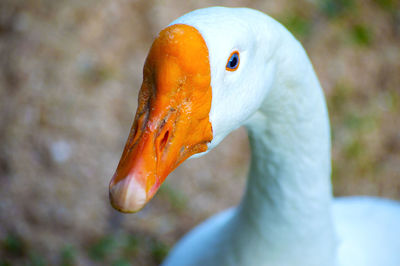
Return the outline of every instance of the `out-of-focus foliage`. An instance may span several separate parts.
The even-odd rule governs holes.
[[[42,0],[36,1],[5,0],[0,3],[0,265],[158,265],[172,246],[184,233],[211,214],[237,203],[242,195],[249,159],[246,132],[242,129],[228,137],[218,148],[203,158],[187,161],[171,175],[151,203],[137,215],[122,215],[113,210],[108,203],[108,183],[117,164],[134,115],[144,59],[155,35],[172,20],[193,9],[212,5],[247,6],[261,10],[283,23],[304,45],[313,63],[326,94],[332,123],[334,192],[337,196],[357,194],[374,195],[400,200],[400,2],[395,0],[335,0],[265,1],[260,0],[220,1],[135,0],[115,1]]]

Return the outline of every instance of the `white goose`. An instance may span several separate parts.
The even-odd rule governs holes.
[[[153,196],[168,174],[187,158],[212,149],[229,133],[244,124],[248,131],[252,153],[250,170],[246,193],[239,206],[216,215],[197,227],[183,238],[170,253],[163,265],[181,265],[304,266],[400,266],[400,204],[391,201],[369,198],[356,198],[332,199],[330,176],[331,169],[329,120],[323,93],[310,61],[300,43],[280,24],[263,13],[245,8],[232,8],[214,7],[193,11],[179,18],[162,31],[154,42],[145,63],[143,83],[139,95],[139,104],[134,123],[118,168],[110,184],[110,197],[112,205],[121,211],[132,212],[140,210]]]

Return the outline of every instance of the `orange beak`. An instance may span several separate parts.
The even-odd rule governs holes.
[[[209,119],[209,113],[211,106],[210,68],[207,47],[205,41],[196,29],[188,25],[178,24],[170,26],[163,30],[155,40],[147,57],[143,73],[143,83],[139,93],[138,106],[134,122],[117,169],[109,185],[110,200],[113,207],[122,212],[138,212],[152,198],[168,175],[181,163],[192,155],[207,150],[207,145],[212,139],[212,128]]]

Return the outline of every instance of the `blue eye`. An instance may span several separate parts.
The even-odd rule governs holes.
[[[226,70],[230,71],[234,71],[238,68],[239,64],[239,53],[236,51],[232,53],[229,58],[226,66]]]

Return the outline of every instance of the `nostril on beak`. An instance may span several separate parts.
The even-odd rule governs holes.
[[[161,140],[159,146],[160,152],[164,152],[163,151],[167,143],[169,136],[169,130],[167,130],[164,134],[164,135]]]

